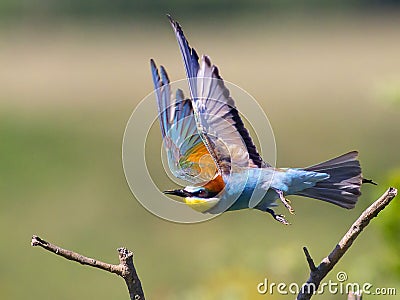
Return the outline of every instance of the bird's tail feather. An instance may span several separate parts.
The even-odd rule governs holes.
[[[321,200],[349,209],[354,208],[360,194],[361,196],[360,187],[363,182],[360,164],[357,159],[358,153],[357,151],[353,151],[330,160],[305,168],[308,171],[321,172],[329,174],[329,178],[316,183],[316,185],[296,193],[298,195],[309,197]]]

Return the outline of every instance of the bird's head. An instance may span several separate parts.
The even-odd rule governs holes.
[[[212,191],[203,186],[188,186],[183,189],[170,190],[164,191],[165,194],[174,195],[180,197],[178,201],[186,204],[193,209],[200,212],[205,212],[213,207],[218,203],[219,199],[215,197],[218,193]]]
[[[197,198],[204,199],[211,198],[217,195],[218,193],[207,189],[206,187],[202,186],[188,186],[183,189],[169,190],[163,192],[166,194],[168,194],[177,196],[185,198]]]
[[[218,195],[223,189],[223,185],[221,185],[221,179],[217,177],[205,185],[203,186],[188,186],[183,189],[170,190],[164,191],[165,194],[174,195],[180,197],[178,201],[186,204],[193,209],[200,212],[205,212],[213,207],[217,204],[219,200]]]

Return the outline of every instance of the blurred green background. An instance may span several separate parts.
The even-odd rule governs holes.
[[[109,262],[117,262],[116,247],[125,246],[134,251],[136,266],[148,299],[284,299],[283,295],[258,295],[256,285],[267,277],[270,282],[301,283],[308,278],[308,268],[301,248],[307,246],[317,262],[327,254],[361,212],[390,185],[400,185],[400,12],[396,1],[302,1],[301,5],[293,1],[172,1],[168,3],[161,1],[27,1],[1,0],[0,5],[0,206],[0,299],[129,299],[124,282],[113,275],[72,263],[29,245],[32,233],[64,247]],[[174,36],[165,16],[168,11],[181,22],[190,42],[199,52],[208,54],[219,67],[224,78],[244,88],[258,100],[268,116],[276,136],[279,166],[306,166],[355,149],[359,150],[365,176],[379,182],[379,187],[366,186],[355,210],[348,211],[317,201],[292,196],[297,216],[289,216],[292,226],[284,227],[257,210],[228,213],[208,222],[191,225],[174,224],[160,219],[148,212],[134,199],[125,181],[121,159],[122,137],[126,123],[135,106],[152,90],[148,59],[153,58],[166,66],[172,79],[183,79],[184,71]],[[370,282],[375,287],[395,287],[400,294],[400,207],[397,201],[380,214],[360,237],[327,279],[335,280],[338,271],[346,271],[350,282]],[[343,295],[324,295],[315,299],[346,299]],[[384,299],[370,295],[364,299]],[[153,152],[159,153],[158,142]]]

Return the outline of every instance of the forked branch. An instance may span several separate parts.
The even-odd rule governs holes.
[[[303,248],[310,270],[310,276],[298,295],[297,300],[309,300],[317,290],[321,282],[351,246],[354,241],[362,231],[369,223],[381,211],[397,196],[397,190],[391,187],[377,200],[365,210],[349,229],[329,255],[322,260],[320,264],[316,267],[313,260],[306,247]]]
[[[46,241],[35,235],[31,239],[31,246],[39,246],[47,250],[65,258],[79,263],[104,270],[121,276],[125,281],[128,288],[131,300],[143,300],[145,299],[141,284],[135,269],[133,262],[133,253],[125,248],[118,248],[119,258],[120,263],[117,265],[105,263],[101,261],[92,258],[86,257],[73,251],[67,250]]]

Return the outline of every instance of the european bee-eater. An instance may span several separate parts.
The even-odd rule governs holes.
[[[305,168],[275,168],[263,161],[242,121],[228,90],[219,74],[218,68],[212,64],[209,57],[204,55],[200,60],[195,50],[190,47],[178,22],[168,16],[175,33],[183,59],[190,90],[190,98],[184,98],[183,92],[178,89],[174,97],[171,92],[170,82],[165,69],[161,66],[159,72],[153,60],[151,60],[151,68],[155,89],[162,135],[168,158],[169,167],[175,176],[189,181],[193,184],[182,189],[165,191],[166,194],[179,196],[180,201],[201,212],[215,214],[223,212],[248,208],[254,208],[271,214],[275,219],[284,224],[289,224],[283,215],[276,214],[271,207],[275,206],[278,198],[292,214],[294,211],[285,195],[299,195],[325,201],[347,209],[353,209],[361,193],[359,188],[363,182],[374,183],[370,180],[363,179],[359,162],[357,158],[358,152],[353,151],[330,160]]]

